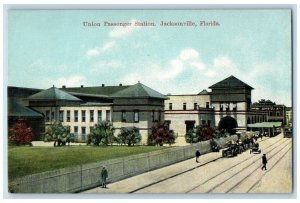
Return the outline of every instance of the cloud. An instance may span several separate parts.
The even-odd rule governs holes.
[[[91,71],[94,72],[98,72],[104,69],[111,68],[109,69],[114,68],[120,68],[122,65],[123,64],[119,61],[111,61],[102,60],[95,62],[92,66],[92,67]]]
[[[117,26],[110,31],[108,35],[108,41],[107,41],[100,47],[96,47],[87,51],[86,55],[89,57],[93,57],[98,56],[103,53],[105,53],[110,50],[116,46],[118,40],[122,39],[129,36],[130,35],[135,31],[139,29],[139,27],[135,27],[133,23],[137,20],[131,20],[131,26]]]
[[[134,26],[134,22],[137,20],[131,20],[130,23],[131,21],[131,26],[118,26],[114,28],[114,29],[109,32],[109,37],[114,38],[120,38],[125,37],[129,35],[134,31],[138,29],[139,27]]]
[[[52,83],[56,85],[54,86],[60,87],[64,85],[66,85],[68,87],[77,87],[81,85],[87,84],[85,77],[77,75],[72,75],[74,76],[66,77],[61,77],[57,79],[57,80]]]
[[[90,57],[97,56],[110,50],[114,47],[116,43],[114,41],[111,41],[104,43],[102,47],[96,47],[87,51],[86,55]]]

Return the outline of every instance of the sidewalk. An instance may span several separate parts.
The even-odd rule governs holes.
[[[183,173],[187,172],[204,165],[222,157],[222,149],[218,152],[212,152],[202,155],[201,155],[199,159],[200,163],[196,163],[195,158],[189,159],[172,165],[155,170],[148,172],[135,176],[116,182],[108,184],[106,188],[101,188],[101,186],[83,192],[81,193],[90,194],[101,193],[105,194],[120,193],[131,193],[138,189],[152,185],[162,181],[166,179],[172,178]],[[267,139],[267,137],[264,137],[263,140]],[[261,141],[259,138],[259,142]]]
[[[141,188],[154,184],[161,181],[181,174],[199,167],[216,159],[221,157],[221,151],[219,152],[214,152],[202,155],[199,159],[200,163],[196,163],[195,158],[190,159],[182,162],[165,167],[152,171],[145,173],[129,178],[116,182],[107,185],[108,188],[103,188],[99,187],[82,192],[83,193],[90,193],[88,194],[97,193],[104,193],[108,194],[113,193],[129,193]]]

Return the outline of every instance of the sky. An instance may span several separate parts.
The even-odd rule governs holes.
[[[11,10],[8,14],[8,85],[13,86],[37,88],[49,88],[53,86],[60,87],[64,84],[68,87],[111,85],[132,85],[139,81],[163,94],[196,94],[214,84],[232,75],[236,77],[254,88],[252,92],[252,103],[261,99],[269,99],[279,104],[291,105],[291,76],[292,72],[291,59],[291,10],[248,10],[241,10],[93,10],[58,10],[54,11],[46,10]],[[104,26],[104,21],[112,23],[129,23],[142,22],[155,23],[156,26]],[[197,26],[160,26],[161,21],[184,22],[188,21],[195,22]],[[200,26],[200,21],[219,23],[219,26]],[[100,23],[100,26],[84,26],[84,22],[95,23]]]

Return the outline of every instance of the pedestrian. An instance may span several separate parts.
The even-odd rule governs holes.
[[[199,163],[199,160],[198,160],[200,156],[200,152],[198,148],[195,154],[196,158],[196,162]]]
[[[262,159],[262,163],[263,165],[261,169],[262,171],[263,169],[267,170],[266,166],[267,162],[266,154],[263,154]]]
[[[101,172],[101,176],[102,188],[106,188],[106,180],[108,176],[108,173],[106,168],[105,167],[104,165]]]

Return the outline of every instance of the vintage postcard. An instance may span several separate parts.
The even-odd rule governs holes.
[[[157,10],[146,9],[124,10],[8,10],[7,19],[7,69],[8,75],[7,98],[7,131],[8,193],[19,193],[151,194],[292,194],[294,190],[293,172],[292,67],[292,9],[197,9]]]

